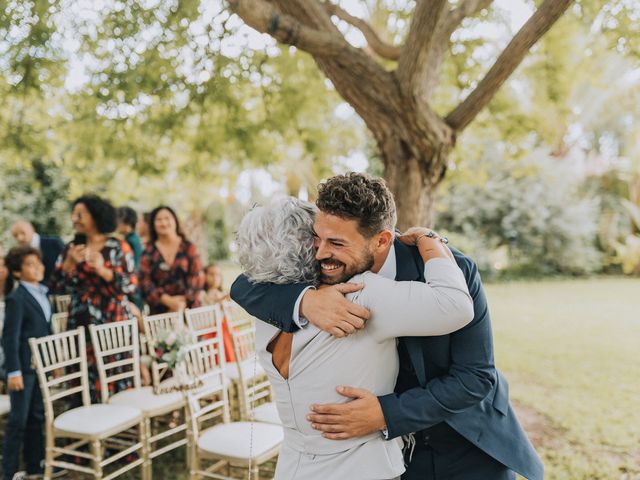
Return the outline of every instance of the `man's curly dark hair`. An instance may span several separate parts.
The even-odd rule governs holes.
[[[99,233],[106,234],[113,232],[116,228],[116,210],[111,203],[97,195],[93,194],[86,194],[73,201],[72,208],[79,204],[84,205],[89,212],[94,222]]]
[[[396,205],[392,194],[383,179],[374,177],[365,173],[350,172],[344,175],[336,175],[318,186],[318,197],[316,203],[317,207],[323,212],[343,218],[358,220],[358,229],[365,237],[370,238],[383,230],[394,230],[397,220]]]

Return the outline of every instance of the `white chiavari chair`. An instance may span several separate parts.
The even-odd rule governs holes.
[[[42,393],[45,411],[46,448],[45,463],[45,478],[51,478],[53,468],[57,467],[88,474],[97,479],[110,480],[139,466],[144,467],[146,456],[144,419],[140,409],[129,406],[90,403],[87,366],[85,334],[83,328],[29,340],[33,358]],[[58,415],[55,414],[54,403],[68,399],[74,395],[81,395],[81,406],[69,409]],[[85,464],[75,463],[60,459],[64,455],[84,460]],[[138,455],[134,461],[126,460],[129,455]],[[124,465],[118,468],[117,460],[123,460]],[[59,446],[61,439],[67,443]],[[106,456],[104,452],[116,452]],[[66,388],[56,389],[64,384]]]
[[[143,411],[146,434],[148,464],[143,472],[148,475],[142,479],[150,479],[152,459],[186,444],[186,404],[184,396],[179,392],[154,394],[152,386],[145,387],[141,386],[138,332],[136,319],[100,325],[90,325],[90,330],[101,386],[102,402],[115,405],[136,406]],[[132,381],[133,387],[110,396],[108,387],[112,382]],[[180,410],[182,414],[179,422],[173,413]]]
[[[68,312],[71,301],[71,295],[53,295],[53,302],[56,313]]]
[[[229,363],[225,370],[232,378],[236,387],[236,393],[238,401],[240,418],[248,421],[253,420],[267,423],[282,424],[277,411],[272,387],[264,370],[257,361],[255,346],[255,324],[245,323],[231,328],[231,333],[236,360],[235,364]]]
[[[194,333],[197,339],[199,340],[218,335],[217,312],[221,307],[218,305],[209,305],[191,309],[186,309],[184,314],[187,328]]]
[[[158,342],[161,332],[166,331],[178,332],[184,329],[183,311],[178,311],[152,315],[147,316],[143,316],[144,334],[146,341],[148,354],[152,356],[154,355],[156,343]],[[174,383],[174,379],[162,380],[169,369],[167,363],[156,361],[151,362],[151,374],[154,387],[159,387],[162,382],[168,386]]]
[[[51,319],[51,324],[53,333],[61,333],[67,330],[68,319],[69,315],[65,310],[64,312],[53,313]]]
[[[190,347],[185,358],[186,369],[190,374],[199,376],[206,375],[208,379],[203,387],[187,393],[190,444],[189,449],[190,478],[195,479],[204,477],[231,480],[230,471],[231,466],[250,470],[251,477],[258,480],[260,466],[277,458],[283,438],[282,427],[265,423],[231,422],[227,394],[225,387],[224,371],[220,366],[220,358],[225,355],[220,349],[221,342],[216,339],[210,339],[198,343]],[[205,461],[211,463],[206,467],[202,467]],[[226,476],[221,472],[226,468]]]

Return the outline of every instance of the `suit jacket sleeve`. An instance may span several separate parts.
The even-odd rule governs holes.
[[[444,375],[429,379],[426,385],[410,389],[402,393],[396,393],[379,397],[389,432],[389,438],[395,437],[424,429],[446,420],[452,416],[482,401],[493,389],[497,375],[494,364],[491,325],[486,299],[477,268],[471,260],[464,256],[455,257],[465,276],[474,305],[474,318],[470,324],[450,335],[451,364],[448,372]]]
[[[230,294],[232,299],[253,316],[274,326],[283,331],[291,333],[299,329],[293,320],[293,310],[297,299],[304,289],[310,286],[310,284],[300,284],[282,285],[267,283],[253,283],[242,273],[234,282],[231,287]]]
[[[19,299],[13,295],[6,298],[5,315],[5,321],[3,329],[2,342],[5,353],[6,361],[6,371],[9,372],[23,370],[20,361],[20,339],[22,327],[24,311],[23,306]]]

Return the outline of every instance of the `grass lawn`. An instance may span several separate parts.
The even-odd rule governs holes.
[[[550,480],[580,480],[593,479],[638,480],[640,474],[640,280],[596,278],[585,280],[571,280],[536,282],[514,282],[487,286],[495,338],[496,363],[509,379],[511,398],[525,427],[531,436],[546,465],[546,478]],[[188,479],[183,453],[155,462],[154,480]],[[238,270],[235,266],[225,269],[225,285],[230,286]]]
[[[492,316],[497,365],[509,377],[511,397],[545,462],[548,479],[640,479],[640,279],[593,279],[585,280],[498,284],[487,287]]]

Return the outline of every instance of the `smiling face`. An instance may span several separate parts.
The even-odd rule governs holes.
[[[32,240],[35,233],[34,227],[28,222],[24,221],[18,221],[12,226],[11,232],[14,238],[18,244],[23,245],[30,245]]]
[[[393,236],[391,232],[385,231],[379,233],[370,238],[366,238],[359,230],[357,220],[343,218],[320,211],[316,215],[314,226],[314,245],[317,249],[316,258],[320,262],[321,272],[321,282],[327,284],[336,284],[344,282],[353,276],[367,270],[378,271],[384,262],[390,248]]]
[[[83,203],[77,203],[73,208],[71,216],[73,227],[76,233],[81,233],[87,235],[91,235],[97,233],[97,228],[94,220],[91,214],[87,208]]]
[[[165,209],[161,209],[156,213],[154,220],[154,228],[156,233],[159,237],[166,236],[170,236],[177,235],[177,224],[175,219],[171,212]]]

